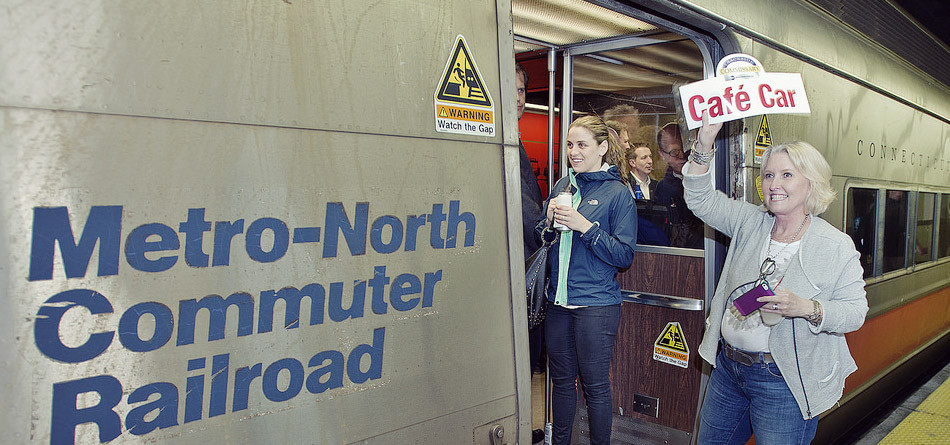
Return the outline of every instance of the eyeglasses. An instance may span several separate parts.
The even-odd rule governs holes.
[[[674,149],[669,151],[665,151],[662,147],[658,149],[660,150],[659,151],[667,155],[672,157],[681,159],[685,159],[686,155],[686,153],[681,149]]]
[[[760,268],[760,272],[758,280],[756,282],[756,286],[766,281],[766,277],[774,273],[776,267],[775,262],[771,257],[767,257],[763,262]]]

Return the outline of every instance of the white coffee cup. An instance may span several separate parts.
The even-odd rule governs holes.
[[[572,207],[572,194],[568,192],[560,192],[554,199],[555,204],[559,206],[563,206]],[[554,229],[561,231],[567,231],[572,230],[564,225],[555,221],[553,225]]]
[[[767,326],[773,326],[779,323],[784,317],[780,314],[772,313],[762,311],[758,311],[760,312],[763,324]]]

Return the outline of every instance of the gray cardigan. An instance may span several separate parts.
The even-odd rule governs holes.
[[[799,251],[792,260],[780,286],[803,298],[819,300],[824,315],[819,326],[813,326],[803,318],[786,318],[772,328],[768,343],[773,358],[798,404],[804,419],[810,419],[831,408],[841,398],[846,377],[857,369],[843,334],[861,328],[868,310],[863,273],[854,244],[849,237],[822,219],[812,215],[811,223],[802,238]],[[727,298],[731,291],[742,284],[757,279],[764,243],[772,229],[775,218],[761,207],[731,198],[713,188],[709,172],[702,175],[684,176],[685,200],[694,214],[715,229],[732,238],[719,282],[709,307],[704,337],[698,351],[706,361],[715,366],[721,325]]]

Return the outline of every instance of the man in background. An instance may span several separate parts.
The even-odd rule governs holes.
[[[688,153],[684,151],[679,125],[675,123],[667,123],[657,134],[657,141],[661,159],[669,165],[664,178],[657,184],[655,202],[668,208],[668,219],[666,227],[671,246],[689,248],[703,249],[703,238],[704,224],[688,208],[683,197],[682,169],[686,162]]]
[[[524,250],[524,255],[526,261],[541,245],[534,228],[542,215],[542,197],[540,188],[529,158],[523,145],[519,134],[520,171],[521,183],[522,211]],[[545,366],[542,357],[543,341],[543,323],[528,332],[531,373],[544,372]],[[516,65],[517,110],[519,122],[525,112],[526,96],[526,87],[528,83],[528,74],[520,63]],[[534,429],[532,433],[532,443],[543,441],[544,433],[542,429]]]
[[[520,170],[524,244],[524,254],[526,259],[540,247],[540,241],[535,232],[535,227],[542,214],[541,210],[542,200],[541,191],[531,163],[519,136]],[[516,70],[517,104],[518,120],[522,118],[525,108],[526,87],[529,76],[521,65],[517,63]]]
[[[540,188],[529,158],[519,136],[520,168],[524,249],[525,260],[539,248],[541,245],[534,228],[542,215],[542,197]],[[543,371],[544,366],[541,360],[541,352],[543,340],[542,327],[539,326],[529,332],[529,339],[532,372]],[[519,121],[525,112],[526,94],[526,88],[529,76],[521,64],[516,64],[517,111]]]
[[[652,152],[650,148],[644,144],[635,144],[627,150],[626,158],[630,169],[631,180],[629,185],[633,195],[636,200],[651,201],[655,196],[655,191],[658,183],[650,178],[650,174],[653,169],[653,161]]]

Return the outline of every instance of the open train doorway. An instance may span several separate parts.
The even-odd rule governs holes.
[[[641,231],[633,265],[617,277],[625,293],[619,332],[610,369],[614,417],[612,443],[687,443],[694,442],[698,409],[704,384],[703,362],[695,351],[704,329],[705,297],[712,294],[719,246],[706,228],[686,209],[679,174],[687,152],[688,134],[677,127],[676,86],[706,78],[722,51],[716,39],[654,12],[610,2],[588,2],[577,0],[512,0],[515,58],[528,72],[526,111],[519,123],[522,142],[535,169],[544,197],[568,168],[563,141],[570,123],[579,116],[597,115],[616,128],[632,154],[649,152],[649,169],[640,164],[637,181],[630,177],[630,183],[643,185],[643,196],[636,195]],[[543,377],[533,379],[533,428],[544,427]],[[575,443],[587,443],[586,407],[580,402],[574,427]],[[657,137],[662,129],[669,137]],[[627,155],[615,162],[628,162]]]

